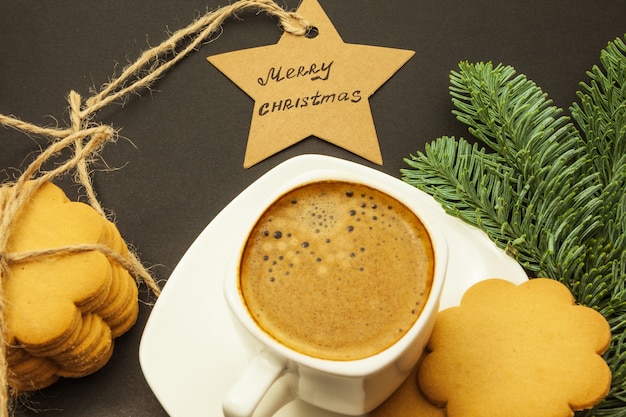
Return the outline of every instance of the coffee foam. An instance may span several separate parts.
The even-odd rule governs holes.
[[[434,264],[432,246],[424,226],[407,207],[384,193],[359,184],[329,181],[310,184],[291,191],[280,198],[261,216],[250,235],[242,258],[240,286],[243,297],[252,316],[269,335],[291,348],[311,356],[334,360],[352,360],[371,356],[390,346],[402,336],[416,320],[426,301],[432,284]]]

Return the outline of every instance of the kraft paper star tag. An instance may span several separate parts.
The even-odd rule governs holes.
[[[414,51],[365,45],[344,43],[330,20],[316,0],[304,0],[296,12],[318,30],[315,37],[298,36],[285,32],[276,44],[226,53],[208,57],[208,61],[212,64],[254,100],[254,109],[244,161],[245,169],[294,144],[313,136],[341,147],[377,164],[382,164],[382,157],[368,99],[414,55]]]

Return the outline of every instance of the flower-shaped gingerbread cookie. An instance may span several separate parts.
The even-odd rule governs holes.
[[[5,303],[4,324],[6,329],[8,374],[9,384],[14,391],[30,391],[46,387],[60,377],[80,377],[96,371],[106,364],[112,353],[113,339],[127,331],[135,323],[138,312],[137,285],[127,270],[98,250],[89,250],[78,253],[66,253],[48,257],[28,259],[11,266],[11,273],[3,283]],[[82,245],[95,245],[124,256],[128,250],[115,225],[101,216],[91,207],[82,203],[70,201],[61,189],[47,182],[34,192],[22,211],[15,217],[7,246],[9,253],[21,253]]]
[[[465,293],[460,306],[442,311],[438,317],[428,347],[429,351],[419,370],[419,383],[425,395],[434,403],[445,406],[448,417],[482,417],[486,416],[519,417],[559,417],[572,416],[575,410],[590,408],[608,393],[611,381],[611,372],[601,355],[609,346],[611,335],[607,321],[593,309],[575,304],[573,297],[566,287],[557,281],[545,278],[536,278],[517,286],[505,280],[493,279],[477,283]]]

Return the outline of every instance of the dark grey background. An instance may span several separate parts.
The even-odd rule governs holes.
[[[120,129],[120,140],[107,145],[101,156],[114,171],[106,171],[103,163],[96,164],[95,185],[102,205],[113,214],[125,239],[135,246],[144,264],[152,266],[156,277],[164,283],[195,237],[231,199],[266,171],[292,156],[311,152],[332,155],[372,166],[369,162],[326,142],[309,138],[245,171],[242,167],[253,101],[207,62],[207,55],[275,43],[281,34],[274,18],[249,12],[227,21],[219,38],[188,57],[149,90],[130,98],[123,107],[115,105],[100,112],[95,120]],[[452,117],[447,75],[462,60],[510,64],[541,86],[560,108],[568,109],[587,70],[599,62],[599,52],[610,41],[626,33],[626,2],[622,0],[588,1],[427,1],[319,0],[345,42],[413,49],[417,54],[370,99],[385,165],[375,167],[396,177],[404,166],[403,159],[440,135],[467,135],[464,127]],[[4,1],[0,5],[0,111],[33,123],[66,126],[68,119],[66,96],[73,89],[88,97],[90,88],[101,85],[144,50],[165,40],[168,32],[182,28],[203,13],[226,3],[215,1],[123,1]],[[99,373],[77,380],[64,380],[30,397],[30,405],[42,416],[155,416],[166,415],[145,382],[138,360],[138,347],[150,306],[142,303],[139,321],[131,331],[117,340],[113,359]],[[44,142],[0,127],[0,180],[12,179]],[[17,416],[35,415],[34,411],[19,408]],[[299,2],[289,0],[285,6],[294,10]],[[143,291],[142,300],[150,298]]]

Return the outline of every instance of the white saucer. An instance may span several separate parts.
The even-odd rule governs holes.
[[[441,219],[441,228],[449,242],[449,261],[447,279],[441,299],[441,308],[457,305],[466,289],[477,282],[495,276],[519,283],[528,279],[523,269],[487,238],[483,232],[447,215],[432,197],[401,181],[379,171],[348,161],[320,155],[305,155],[292,158],[268,172],[240,194],[214,218],[193,243],[171,275],[154,307],[146,325],[139,349],[140,364],[149,385],[167,412],[173,417],[206,416],[222,416],[221,405],[223,396],[247,364],[246,352],[232,327],[222,291],[222,279],[229,253],[234,244],[232,236],[237,236],[244,223],[240,219],[259,211],[258,197],[269,193],[280,184],[297,175],[312,169],[329,168],[358,171],[370,176],[383,176],[424,204],[432,207],[433,214]],[[299,401],[294,401],[279,412],[275,417],[337,417],[333,414]],[[273,394],[271,390],[264,401],[271,402]]]

